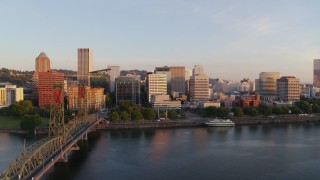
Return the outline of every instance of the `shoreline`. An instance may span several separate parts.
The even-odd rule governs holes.
[[[195,117],[198,119],[191,118],[187,118],[182,120],[166,120],[158,122],[159,121],[127,121],[111,122],[107,123],[106,121],[103,123],[98,125],[93,129],[98,130],[109,130],[132,129],[160,129],[175,128],[198,127],[208,127],[203,123],[210,119],[208,118]],[[258,125],[277,124],[286,124],[297,123],[316,122],[320,122],[320,116],[284,116],[280,117],[233,117],[229,119],[234,122],[236,126]],[[31,133],[20,129],[0,128],[0,133],[9,133],[26,134]],[[36,128],[32,134],[48,134],[48,127],[43,127],[41,128]]]

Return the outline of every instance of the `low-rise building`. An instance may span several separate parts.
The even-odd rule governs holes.
[[[203,101],[205,102],[200,102],[198,106],[198,107],[202,109],[212,106],[216,107],[220,107],[221,105],[220,101]]]
[[[86,105],[88,109],[91,109],[96,110],[101,109],[105,107],[105,101],[104,88],[94,88],[86,87],[85,90],[85,94],[84,98],[86,98]],[[74,84],[69,86],[68,85],[67,91],[68,109],[71,110],[78,110],[79,108],[79,86]]]
[[[181,101],[171,100],[169,95],[152,95],[151,100],[152,107],[155,109],[181,109]]]
[[[260,97],[259,95],[255,95],[251,96],[251,95],[249,96],[243,96],[239,102],[238,103],[240,104],[237,104],[241,107],[258,107],[261,102]]]
[[[16,85],[14,85],[7,83],[1,83],[0,86],[0,108],[3,107],[7,107],[14,103],[25,99],[24,98],[23,88],[17,88]]]

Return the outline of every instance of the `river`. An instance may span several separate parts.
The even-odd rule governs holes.
[[[158,180],[174,180],[183,179],[187,180],[214,179],[291,179],[320,179],[320,123],[303,123],[305,124],[243,126],[226,128],[213,127],[207,128],[152,129],[134,130],[102,131],[92,132],[88,140],[79,142],[80,150],[69,154],[69,163],[59,163],[45,175],[44,179],[54,180],[59,179],[88,180],[101,179],[124,180],[128,179],[135,180],[147,179]],[[28,145],[42,137],[35,137],[31,135],[0,133],[0,169],[3,170],[16,156],[23,148],[23,143],[25,138]]]

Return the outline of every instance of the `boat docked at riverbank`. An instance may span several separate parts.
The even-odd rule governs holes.
[[[215,120],[211,120],[207,122],[205,122],[205,125],[212,127],[223,127],[236,126],[234,125],[236,124],[229,119],[213,119]]]

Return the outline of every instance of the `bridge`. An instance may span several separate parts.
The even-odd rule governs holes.
[[[87,134],[98,124],[103,120],[96,115],[88,115],[87,110],[87,105],[85,95],[85,87],[82,85],[79,86],[78,102],[79,104],[78,115],[67,123],[66,124],[64,116],[63,93],[63,88],[62,84],[56,84],[53,89],[52,103],[51,105],[50,114],[49,133],[48,137],[38,141],[23,151],[8,167],[4,173],[0,175],[0,180],[9,180],[32,179],[39,179],[57,162],[68,162],[68,153],[74,150],[78,150],[77,141],[82,139],[87,140]]]

